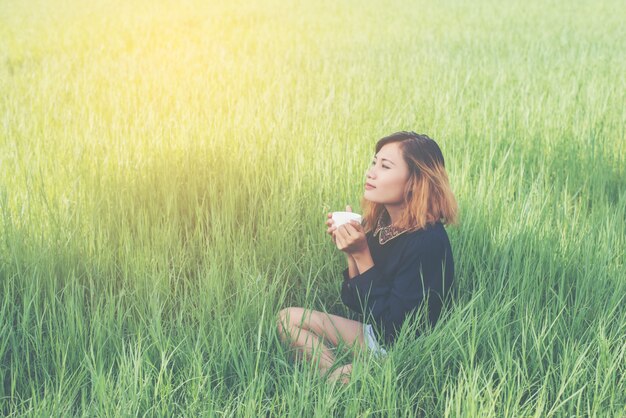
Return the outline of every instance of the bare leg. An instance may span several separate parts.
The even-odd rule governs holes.
[[[299,348],[300,352],[296,352],[296,359],[300,358],[299,354],[301,353],[304,358],[308,360],[319,360],[318,365],[322,377],[326,372],[335,362],[335,357],[329,348],[324,344],[323,339],[310,331],[296,326],[291,326],[288,332],[291,346]]]
[[[328,377],[328,380],[335,381],[339,380],[343,384],[349,383],[352,370],[352,364],[348,364],[334,370]]]
[[[319,364],[320,373],[323,377],[335,361],[335,357],[329,348],[325,346],[324,341],[327,340],[335,346],[341,341],[345,342],[352,348],[356,346],[365,347],[364,338],[362,328],[362,323],[345,318],[316,311],[293,307],[281,310],[278,316],[278,332],[282,342],[289,342],[291,346],[300,348],[306,358],[315,358],[319,356]],[[351,367],[342,366],[343,374],[349,374]]]

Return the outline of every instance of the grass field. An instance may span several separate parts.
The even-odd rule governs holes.
[[[30,1],[2,0],[0,10],[0,416],[340,416],[517,417],[626,416],[626,10],[620,1],[327,1]],[[359,213],[365,173],[379,138],[400,129],[426,133],[439,143],[460,209],[460,225],[447,228],[455,255],[457,303],[436,326],[417,339],[404,332],[384,362],[358,357],[349,386],[327,384],[310,365],[297,363],[276,337],[276,313],[285,306],[304,306],[354,318],[338,297],[345,258],[325,233],[326,212],[351,206]]]

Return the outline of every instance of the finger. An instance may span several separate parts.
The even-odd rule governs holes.
[[[356,229],[354,224],[352,222],[354,221],[350,221],[349,223],[344,224],[347,235],[351,236],[357,234],[358,232],[358,230]]]
[[[344,241],[342,237],[339,234],[335,233],[334,235],[335,239],[335,243],[338,249],[340,249],[344,248]]]
[[[337,230],[339,234],[341,234],[342,237],[348,237],[352,235],[349,231],[348,228],[351,226],[348,224],[342,224]]]
[[[354,227],[356,231],[362,231],[363,229],[362,225],[357,221],[355,220],[351,220],[350,223],[350,225]]]

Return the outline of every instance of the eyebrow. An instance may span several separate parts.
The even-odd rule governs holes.
[[[394,165],[396,164],[392,161],[388,159],[384,158],[381,159],[384,161],[388,161],[392,164]],[[374,160],[375,159],[378,157],[374,156]]]

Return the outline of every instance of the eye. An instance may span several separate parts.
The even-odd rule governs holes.
[[[381,166],[386,169],[390,169],[390,167],[383,165]],[[371,163],[371,165],[375,165],[376,161],[374,159]]]

